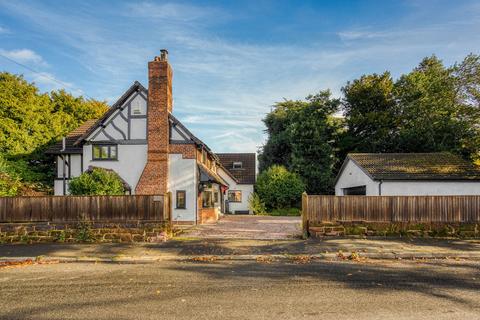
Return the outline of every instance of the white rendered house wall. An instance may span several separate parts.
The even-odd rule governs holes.
[[[117,147],[117,154],[118,160],[92,160],[92,144],[85,144],[83,147],[83,152],[84,170],[87,170],[89,166],[99,167],[114,170],[120,177],[126,181],[131,188],[133,195],[136,186],[145,166],[147,159],[147,144],[137,145],[127,145],[119,144]]]
[[[196,220],[198,187],[197,186],[197,167],[195,159],[183,159],[182,154],[169,154],[169,178],[168,189],[171,193],[172,217],[172,221],[182,221],[195,222]],[[185,209],[178,209],[176,201],[176,191],[185,191]]]
[[[247,211],[250,213],[252,213],[249,207],[248,201],[249,197],[253,194],[254,190],[253,184],[237,184],[222,168],[218,168],[217,172],[229,185],[228,189],[230,191],[237,190],[241,191],[242,195],[241,202],[229,202],[229,210],[232,214],[236,211]],[[225,194],[225,199],[228,200],[228,190],[226,195]]]

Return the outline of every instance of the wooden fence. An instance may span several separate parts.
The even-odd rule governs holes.
[[[332,196],[310,195],[304,194],[302,198],[302,215],[304,227],[310,224],[319,224],[323,222],[381,222],[404,223],[416,222],[423,223],[473,223],[480,222],[480,196]]]
[[[17,197],[0,197],[0,223],[23,222],[71,222],[86,219],[96,222],[152,221],[159,222],[171,221],[170,216],[170,193],[163,195],[106,196],[51,196]]]

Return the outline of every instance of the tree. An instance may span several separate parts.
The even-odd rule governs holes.
[[[341,139],[341,149],[350,152],[387,152],[395,148],[397,136],[397,120],[398,112],[393,92],[394,88],[394,83],[389,71],[381,74],[364,75],[357,79],[347,83],[342,89],[344,95],[343,104],[343,108],[347,129]],[[342,152],[341,158],[346,157],[346,152]]]
[[[14,178],[22,183],[34,184],[38,190],[51,189],[54,173],[53,159],[45,155],[44,151],[49,145],[80,125],[86,120],[100,117],[108,108],[106,103],[93,100],[86,100],[82,97],[75,97],[63,90],[41,93],[34,83],[29,83],[21,76],[4,72],[0,74],[0,155],[5,163],[3,171],[9,170],[8,176]]]
[[[458,154],[468,159],[475,159],[479,158],[480,142],[479,114],[480,80],[480,58],[475,55],[469,55],[460,63],[448,68],[435,56],[424,58],[417,67],[394,82],[389,73],[365,75],[347,84],[342,90],[344,95],[343,106],[347,129],[339,141],[340,157],[344,158],[347,152],[439,152],[446,151]]]
[[[467,95],[472,82],[467,79],[464,68],[458,67],[446,68],[437,57],[432,56],[422,60],[418,67],[408,74],[401,76],[395,85],[395,93],[397,102],[401,111],[399,130],[398,150],[405,152],[434,152],[447,151],[455,153],[467,158],[477,158],[479,149],[478,141],[480,133],[478,129],[479,114],[478,105],[470,104]]]
[[[332,116],[338,109],[340,102],[336,99],[330,99],[330,91],[323,91],[317,94],[307,97],[307,102],[303,107],[296,110],[292,115],[292,120],[287,129],[288,136],[291,142],[291,153],[288,168],[292,171],[300,175],[305,183],[307,193],[314,193],[327,194],[333,192],[333,169],[337,161],[335,154],[335,137],[338,130],[338,121]]]
[[[338,111],[340,103],[339,99],[332,99],[329,90],[310,96],[304,101],[296,101],[288,100],[276,104],[274,108],[263,121],[267,127],[268,140],[260,151],[259,160],[261,172],[273,165],[281,165],[301,176],[306,185],[307,193],[327,193],[332,192],[333,188],[332,184],[333,180],[332,170],[338,160],[335,155],[336,137],[342,125],[340,120],[333,115]]]
[[[305,185],[301,179],[297,174],[290,172],[283,166],[274,165],[261,173],[258,177],[256,182],[255,189],[261,201],[266,205],[267,209],[278,209],[294,207],[298,206],[301,200],[301,196],[305,189]]]
[[[79,176],[71,179],[69,185],[70,194],[75,195],[121,195],[125,194],[125,188],[123,182],[118,174],[113,171],[100,168],[92,168],[94,169],[84,172]]]

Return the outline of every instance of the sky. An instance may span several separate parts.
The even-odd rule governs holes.
[[[280,1],[94,1],[0,0],[0,70],[24,75],[27,80],[35,82],[43,92],[63,88],[75,95],[83,95],[113,104],[136,79],[147,87],[147,63],[163,48],[168,49],[170,62],[173,68],[174,114],[197,136],[217,152],[255,152],[265,141],[263,118],[276,102],[286,99],[300,99],[324,89],[330,89],[334,97],[341,97],[341,86],[363,74],[378,73],[388,70],[396,77],[413,69],[423,57],[435,54],[448,65],[460,61],[469,53],[480,53],[480,1],[395,0],[389,1]],[[15,60],[29,68],[20,66],[3,57]]]

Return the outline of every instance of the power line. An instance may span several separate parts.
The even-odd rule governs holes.
[[[26,65],[14,60],[9,57],[5,56],[4,54],[0,53],[0,56],[11,62],[20,66],[28,70],[41,76],[49,79],[67,88],[69,87],[69,85],[53,77],[48,74],[43,73],[36,70]],[[93,98],[88,95],[84,93],[83,95],[84,95],[90,99],[94,100],[94,98]]]

